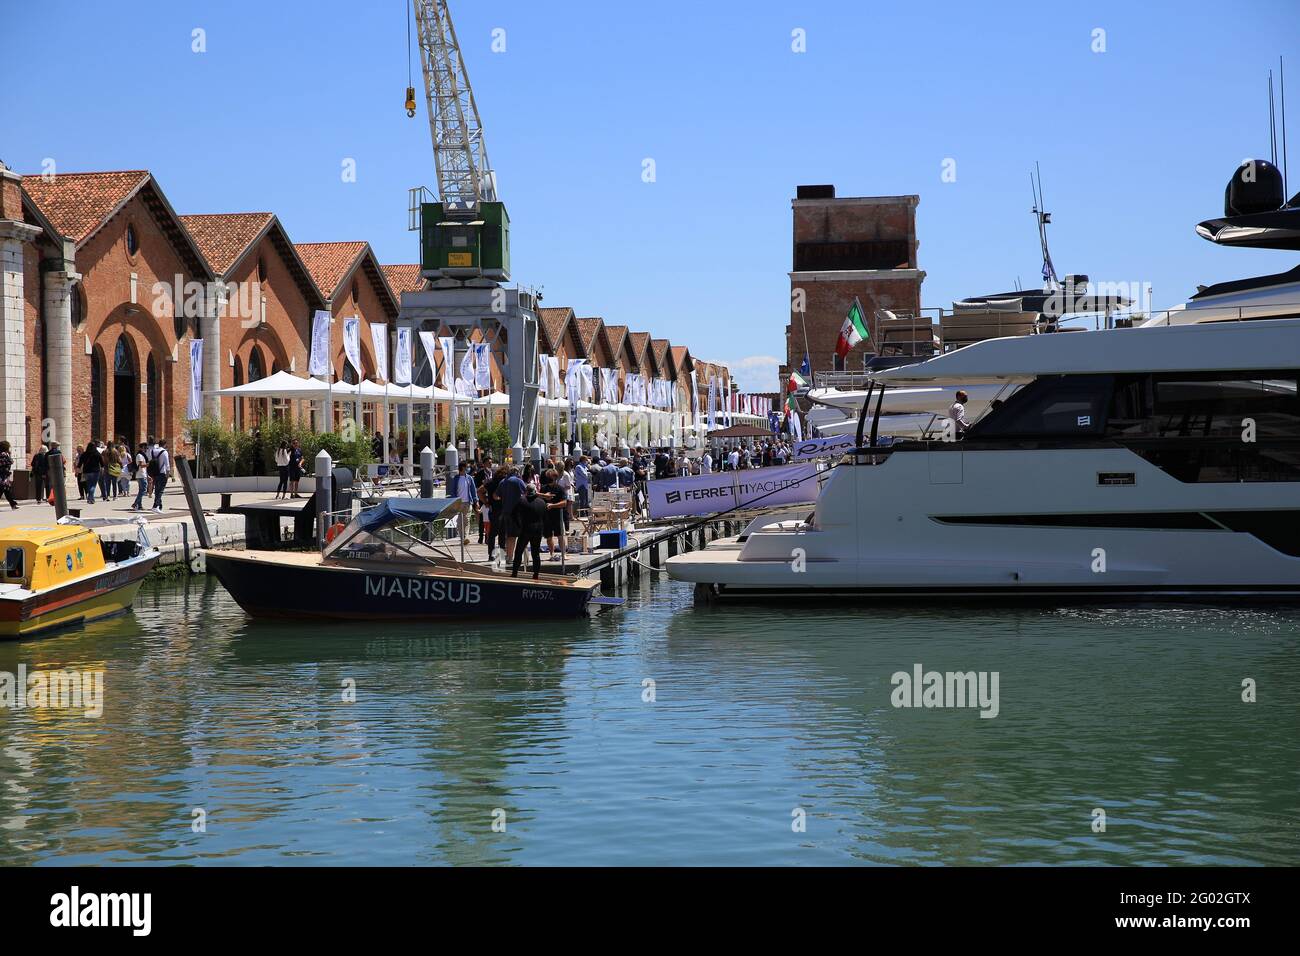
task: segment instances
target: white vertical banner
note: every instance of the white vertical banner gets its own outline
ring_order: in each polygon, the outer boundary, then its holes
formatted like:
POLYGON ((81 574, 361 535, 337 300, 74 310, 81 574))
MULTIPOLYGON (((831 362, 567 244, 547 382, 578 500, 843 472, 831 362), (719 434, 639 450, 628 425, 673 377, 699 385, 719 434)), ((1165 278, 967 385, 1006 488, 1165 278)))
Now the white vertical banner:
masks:
POLYGON ((714 377, 709 380, 708 403, 708 425, 711 430, 717 427, 718 378, 714 377))
POLYGON ((560 373, 559 357, 555 355, 549 355, 548 360, 550 380, 551 385, 550 390, 551 397, 563 397, 563 391, 560 373))
POLYGON ((488 391, 492 390, 491 370, 490 347, 489 343, 480 343, 473 346, 476 353, 476 387, 480 390, 488 391))
POLYGON ((467 342, 467 347, 460 364, 457 391, 467 391, 472 394, 476 381, 475 361, 476 351, 475 346, 467 342))
POLYGON ((419 338, 430 367, 430 379, 431 385, 436 387, 437 383, 438 353, 437 339, 433 332, 421 330, 419 334, 419 338))
POLYGON ((376 374, 387 383, 389 379, 387 323, 371 323, 370 328, 376 361, 376 374))
POLYGON ((400 385, 409 385, 412 380, 412 366, 411 329, 406 327, 396 329, 396 342, 394 358, 393 383, 400 385))
POLYGON ((539 353, 539 370, 538 383, 540 396, 544 398, 550 398, 550 392, 549 357, 547 353, 539 353))
POLYGON ((448 336, 439 337, 439 342, 443 358, 443 387, 450 393, 455 393, 454 337, 448 336))
POLYGON ((330 372, 329 337, 331 317, 329 311, 317 310, 313 317, 311 347, 308 372, 309 376, 329 376, 330 372))
POLYGON ((361 361, 359 317, 353 316, 343 319, 343 341, 345 357, 355 370, 359 380, 365 377, 361 361))
POLYGON ((203 413, 202 362, 204 341, 200 338, 191 340, 189 351, 191 366, 191 384, 188 403, 187 416, 190 420, 201 418, 203 413))

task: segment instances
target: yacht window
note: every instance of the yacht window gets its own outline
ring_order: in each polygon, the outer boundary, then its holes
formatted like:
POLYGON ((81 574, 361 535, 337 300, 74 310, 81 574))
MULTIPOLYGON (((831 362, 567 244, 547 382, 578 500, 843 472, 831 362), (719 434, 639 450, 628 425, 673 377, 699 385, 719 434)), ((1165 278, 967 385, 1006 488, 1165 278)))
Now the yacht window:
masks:
POLYGON ((1039 379, 1014 394, 1008 401, 991 412, 968 432, 968 438, 1027 437, 1081 437, 1098 435, 1102 431, 1111 394, 1113 375, 1082 376, 1058 376, 1039 379))
POLYGON ((1297 401, 1297 378, 1206 379, 1198 376, 1194 378, 1156 377, 1154 411, 1160 437, 1240 437, 1249 420, 1254 422, 1256 438, 1300 438, 1300 405, 1297 401))
POLYGON ((19 547, 6 548, 3 569, 6 577, 22 577, 25 571, 24 562, 24 549, 19 547))

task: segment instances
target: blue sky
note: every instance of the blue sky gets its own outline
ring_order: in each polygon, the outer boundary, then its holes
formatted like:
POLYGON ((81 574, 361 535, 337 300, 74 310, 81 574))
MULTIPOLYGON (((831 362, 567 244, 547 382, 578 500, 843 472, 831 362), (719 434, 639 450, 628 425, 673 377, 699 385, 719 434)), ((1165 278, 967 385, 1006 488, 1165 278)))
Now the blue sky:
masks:
MULTIPOLYGON (((1293 0, 1161 3, 884 3, 841 0, 630 3, 460 0, 451 7, 512 224, 514 277, 544 289, 545 301, 668 337, 704 358, 728 360, 751 389, 773 389, 788 314, 791 198, 798 183, 834 182, 840 195, 917 194, 924 305, 1036 282, 1039 262, 1027 173, 1041 163, 1056 268, 1104 280, 1151 282, 1157 309, 1179 303, 1199 284, 1290 268, 1294 254, 1220 249, 1194 236, 1194 223, 1222 213, 1222 192, 1236 162, 1267 154, 1267 72, 1285 55, 1291 73, 1290 149, 1298 158, 1289 191, 1300 192, 1300 4, 1293 0), (491 52, 493 29, 505 29, 505 53, 491 52), (806 31, 806 53, 791 51, 794 29, 806 31), (940 181, 945 159, 956 160, 956 182, 940 181), (656 182, 641 181, 645 158, 655 160, 656 182), (1105 53, 1092 52, 1096 29, 1105 30, 1105 53)), ((7 12, 8 54, 0 63, 0 160, 31 173, 52 157, 60 171, 150 168, 180 213, 274 210, 297 241, 368 239, 384 262, 415 262, 416 238, 406 231, 406 187, 435 182, 426 118, 406 118, 406 5, 400 0, 138 0, 132 4, 49 0, 7 12), (206 31, 206 53, 191 52, 193 29, 206 31), (357 182, 341 180, 345 159, 356 160, 357 182)))

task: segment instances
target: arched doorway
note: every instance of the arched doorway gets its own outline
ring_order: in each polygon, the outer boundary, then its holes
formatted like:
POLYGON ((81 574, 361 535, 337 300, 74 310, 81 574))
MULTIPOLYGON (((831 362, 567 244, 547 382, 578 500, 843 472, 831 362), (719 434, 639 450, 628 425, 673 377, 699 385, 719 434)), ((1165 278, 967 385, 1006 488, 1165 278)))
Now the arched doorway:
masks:
POLYGON ((137 414, 138 375, 134 353, 125 335, 120 335, 115 346, 113 365, 113 438, 125 437, 131 448, 138 442, 137 414))
POLYGON ((146 403, 147 431, 147 437, 165 437, 160 435, 160 413, 161 391, 158 378, 157 367, 153 354, 149 353, 146 363, 146 381, 147 399, 146 403))
MULTIPOLYGON (((247 380, 250 384, 265 377, 265 373, 260 349, 254 345, 248 360, 247 380)), ((252 424, 256 426, 261 424, 266 416, 266 399, 253 399, 252 404, 252 424)))
POLYGON ((91 433, 88 440, 95 441, 103 435, 105 423, 106 379, 105 361, 103 351, 99 346, 95 346, 91 354, 90 385, 90 417, 91 433))

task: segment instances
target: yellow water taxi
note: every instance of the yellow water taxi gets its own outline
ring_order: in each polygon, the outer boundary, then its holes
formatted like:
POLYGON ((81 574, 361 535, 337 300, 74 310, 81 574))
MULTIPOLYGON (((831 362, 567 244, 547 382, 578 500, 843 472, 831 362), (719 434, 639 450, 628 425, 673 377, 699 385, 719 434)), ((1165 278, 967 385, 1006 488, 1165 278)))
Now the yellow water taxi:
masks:
POLYGON ((96 532, 79 524, 42 524, 9 526, 0 530, 0 639, 16 639, 80 625, 129 610, 144 576, 156 565, 160 552, 135 541, 103 541, 96 532))

